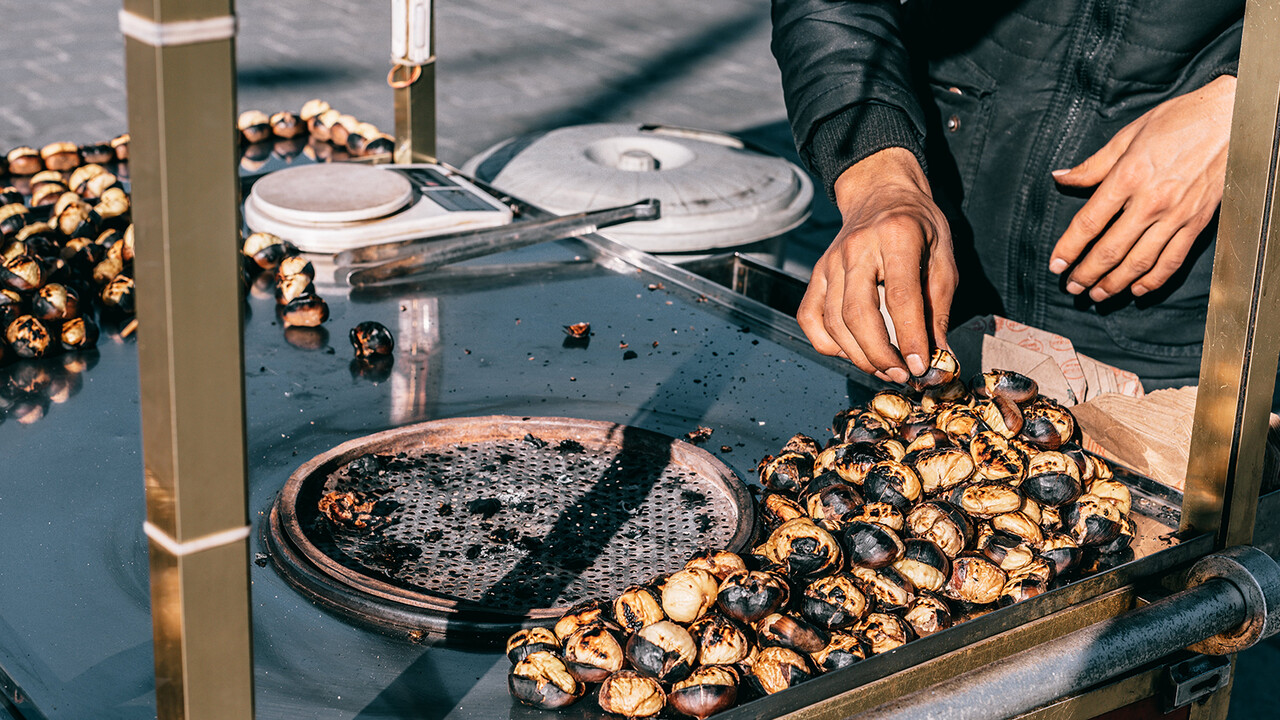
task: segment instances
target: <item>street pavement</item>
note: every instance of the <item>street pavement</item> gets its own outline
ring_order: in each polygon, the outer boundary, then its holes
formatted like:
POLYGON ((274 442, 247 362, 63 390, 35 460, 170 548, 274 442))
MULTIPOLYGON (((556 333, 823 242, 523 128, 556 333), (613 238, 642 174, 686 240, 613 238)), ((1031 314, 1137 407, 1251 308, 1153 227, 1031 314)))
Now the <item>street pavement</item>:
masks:
MULTIPOLYGON (((769 51, 769 11, 764 0, 650 0, 609 4, 595 0, 444 0, 436 6, 439 156, 455 166, 498 141, 525 133, 587 122, 646 122, 727 131, 794 159, 776 67, 769 51)), ((101 142, 127 130, 122 42, 118 27, 119 0, 0 0, 0 152, 23 143, 37 147, 52 141, 101 142)), ((384 129, 392 129, 392 95, 384 79, 390 66, 390 3, 347 0, 241 0, 236 9, 239 20, 237 54, 239 109, 296 110, 313 96, 384 129)), ((1280 704, 1280 686, 1272 678, 1280 663, 1280 643, 1266 642, 1240 656, 1231 718, 1274 717, 1280 704)), ((819 196, 814 218, 788 253, 788 270, 805 274, 839 225, 831 205, 819 196)))

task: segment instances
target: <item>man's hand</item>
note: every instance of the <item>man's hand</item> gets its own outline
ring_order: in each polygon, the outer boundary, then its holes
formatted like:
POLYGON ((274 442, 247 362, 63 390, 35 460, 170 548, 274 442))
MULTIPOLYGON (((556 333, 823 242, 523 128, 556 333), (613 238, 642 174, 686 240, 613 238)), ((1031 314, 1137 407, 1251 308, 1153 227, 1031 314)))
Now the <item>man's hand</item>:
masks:
POLYGON ((1078 212, 1053 250, 1049 269, 1058 275, 1074 264, 1066 285, 1067 292, 1078 294, 1088 289, 1090 298, 1098 303, 1128 288, 1137 297, 1161 287, 1183 263, 1197 236, 1208 224, 1222 199, 1235 78, 1223 75, 1197 91, 1163 102, 1121 130, 1102 148, 1075 168, 1053 171, 1054 178, 1060 184, 1073 187, 1097 187, 1092 196, 1078 212))
POLYGON ((931 342, 945 348, 950 306, 958 279, 948 224, 932 198, 924 173, 910 150, 889 147, 857 163, 844 172, 835 184, 836 201, 845 221, 840 232, 816 266, 796 318, 815 348, 824 354, 844 356, 862 370, 899 383, 926 370, 931 353, 931 342), (878 284, 884 282, 885 303, 894 326, 898 348, 892 344, 881 312, 878 284))

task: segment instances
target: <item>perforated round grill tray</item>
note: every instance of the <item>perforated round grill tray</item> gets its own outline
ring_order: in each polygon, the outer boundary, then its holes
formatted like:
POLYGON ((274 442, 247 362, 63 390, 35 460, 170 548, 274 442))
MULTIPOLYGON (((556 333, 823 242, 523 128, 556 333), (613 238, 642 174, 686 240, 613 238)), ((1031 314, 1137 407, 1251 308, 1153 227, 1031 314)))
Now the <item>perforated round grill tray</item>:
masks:
POLYGON ((580 419, 493 416, 439 420, 391 430, 347 442, 310 460, 295 471, 276 499, 267 534, 274 562, 295 585, 328 606, 371 625, 459 637, 459 632, 500 633, 555 617, 582 599, 615 597, 624 587, 679 568, 697 548, 745 549, 753 536, 753 499, 732 470, 705 451, 683 441, 633 427, 580 419), (330 492, 350 492, 372 506, 364 528, 331 519, 319 511, 320 499, 330 492))

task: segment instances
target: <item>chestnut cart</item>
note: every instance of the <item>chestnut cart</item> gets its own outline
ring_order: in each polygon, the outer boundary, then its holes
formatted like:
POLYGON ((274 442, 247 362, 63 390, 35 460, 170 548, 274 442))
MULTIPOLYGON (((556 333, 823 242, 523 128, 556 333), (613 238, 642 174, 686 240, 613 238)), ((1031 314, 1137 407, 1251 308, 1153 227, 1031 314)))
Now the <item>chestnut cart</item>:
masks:
MULTIPOLYGON (((381 599, 363 601, 285 556, 300 549, 280 540, 277 499, 299 467, 345 443, 422 421, 490 416, 578 418, 677 439, 702 426, 714 431, 702 447, 744 479, 794 432, 822 435, 836 410, 867 400, 876 388, 844 363, 815 354, 790 316, 776 309, 794 289, 768 270, 729 258, 726 284, 595 236, 528 247, 483 258, 389 288, 352 291, 334 282, 320 288, 332 313, 322 330, 301 334, 282 329, 271 297, 242 291, 236 243, 242 182, 235 174, 233 19, 231 0, 125 0, 138 301, 138 343, 103 341, 78 393, 34 424, 7 423, 0 432, 0 544, 6 581, 0 595, 0 717, 36 718, 548 718, 507 695, 508 661, 500 649, 472 642, 480 624, 415 622, 412 611, 390 615, 381 599), (369 319, 395 330, 398 344, 393 364, 373 368, 350 362, 346 331, 369 319), (586 342, 567 340, 563 327, 589 321, 586 342)), ((1259 498, 1262 452, 1280 341, 1272 233, 1280 112, 1280 64, 1268 39, 1280 32, 1280 1, 1256 0, 1249 7, 1186 496, 1133 480, 1146 525, 1133 561, 727 712, 722 717, 996 717, 1089 718, 1123 707, 1136 717, 1225 717, 1233 654, 1276 632, 1280 602, 1278 494, 1259 498)), ((397 91, 399 160, 430 158, 430 52, 410 64, 397 91)), ((588 699, 560 714, 568 718, 603 715, 588 699)), ((619 562, 617 570, 645 580, 650 570, 619 562)), ((468 574, 466 549, 447 573, 468 574)), ((528 218, 541 213, 512 199, 528 218)))

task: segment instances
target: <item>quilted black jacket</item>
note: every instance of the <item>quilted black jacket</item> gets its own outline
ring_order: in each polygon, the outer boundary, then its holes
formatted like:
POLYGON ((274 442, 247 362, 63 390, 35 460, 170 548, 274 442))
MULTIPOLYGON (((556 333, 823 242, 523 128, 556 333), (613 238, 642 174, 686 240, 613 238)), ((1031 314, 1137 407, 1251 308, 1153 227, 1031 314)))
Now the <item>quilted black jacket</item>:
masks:
POLYGON ((1122 127, 1162 101, 1195 90, 1219 75, 1236 73, 1243 17, 1241 0, 943 0, 938 2, 773 0, 773 50, 781 69, 787 107, 800 155, 830 190, 839 173, 861 158, 891 145, 911 149, 926 167, 935 195, 951 220, 963 280, 952 317, 992 311, 1070 336, 1083 352, 1137 371, 1154 386, 1196 380, 1216 226, 1210 226, 1180 273, 1163 288, 1138 300, 1124 293, 1098 306, 1067 294, 1047 268, 1050 250, 1088 194, 1059 190, 1049 171, 1076 165, 1106 143, 1122 127))

